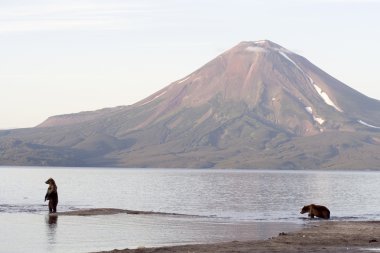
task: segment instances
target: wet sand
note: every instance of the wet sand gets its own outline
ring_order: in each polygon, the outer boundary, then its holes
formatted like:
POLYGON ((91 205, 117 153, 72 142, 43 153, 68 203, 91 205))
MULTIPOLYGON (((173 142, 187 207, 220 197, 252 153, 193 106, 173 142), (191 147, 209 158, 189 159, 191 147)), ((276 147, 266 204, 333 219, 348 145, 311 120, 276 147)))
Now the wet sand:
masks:
POLYGON ((204 253, 220 253, 235 252, 239 253, 258 252, 285 252, 283 253, 297 252, 380 252, 380 221, 318 221, 310 222, 310 226, 297 232, 289 233, 282 233, 278 236, 267 240, 255 241, 247 241, 243 242, 237 241, 223 243, 194 245, 188 245, 168 247, 128 249, 120 250, 104 251, 102 252, 123 253, 161 253, 165 252, 178 253, 187 253, 191 252, 204 253))

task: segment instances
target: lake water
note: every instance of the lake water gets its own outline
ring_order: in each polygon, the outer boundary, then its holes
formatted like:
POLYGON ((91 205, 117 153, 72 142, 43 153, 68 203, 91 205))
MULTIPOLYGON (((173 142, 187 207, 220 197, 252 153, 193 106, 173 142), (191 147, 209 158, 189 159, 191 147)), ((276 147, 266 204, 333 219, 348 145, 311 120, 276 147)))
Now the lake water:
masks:
POLYGON ((306 216, 299 213, 301 206, 312 203, 325 205, 330 209, 332 219, 380 220, 380 172, 280 171, 226 170, 128 169, 52 168, 0 167, 0 252, 85 252, 147 246, 155 246, 240 240, 263 239, 276 235, 280 232, 299 229, 307 223, 306 216), (131 215, 123 214, 82 217, 74 216, 59 216, 56 220, 49 218, 47 204, 43 201, 47 187, 43 182, 53 176, 58 186, 59 200, 58 211, 66 211, 84 208, 113 208, 170 213, 187 214, 192 216, 154 215, 131 215))

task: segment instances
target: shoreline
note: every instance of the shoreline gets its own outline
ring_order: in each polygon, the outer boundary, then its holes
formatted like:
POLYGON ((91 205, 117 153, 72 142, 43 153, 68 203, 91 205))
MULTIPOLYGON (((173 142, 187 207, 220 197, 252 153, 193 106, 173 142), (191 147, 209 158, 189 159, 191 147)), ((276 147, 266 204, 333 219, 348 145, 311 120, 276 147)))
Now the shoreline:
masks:
POLYGON ((204 253, 218 253, 235 252, 239 253, 258 252, 282 252, 286 253, 295 252, 331 252, 335 253, 342 252, 380 252, 380 221, 321 221, 317 220, 309 223, 307 227, 295 232, 287 233, 281 233, 277 236, 266 240, 248 241, 237 241, 218 243, 175 246, 129 249, 116 249, 108 251, 101 251, 97 253, 162 253, 166 252, 177 253, 187 253, 191 252, 204 253))
POLYGON ((197 215, 191 215, 175 213, 156 212, 152 211, 140 211, 124 209, 112 208, 90 208, 86 209, 81 209, 77 210, 52 213, 48 214, 51 216, 87 216, 108 215, 121 214, 142 215, 162 215, 179 216, 183 216, 194 217, 197 215))
POLYGON ((140 211, 124 209, 112 208, 89 208, 87 209, 82 209, 70 211, 51 213, 48 215, 53 216, 85 216, 106 215, 111 215, 124 213, 125 214, 146 214, 165 215, 169 215, 188 216, 192 216, 190 215, 175 213, 165 213, 161 212, 145 211, 140 211))

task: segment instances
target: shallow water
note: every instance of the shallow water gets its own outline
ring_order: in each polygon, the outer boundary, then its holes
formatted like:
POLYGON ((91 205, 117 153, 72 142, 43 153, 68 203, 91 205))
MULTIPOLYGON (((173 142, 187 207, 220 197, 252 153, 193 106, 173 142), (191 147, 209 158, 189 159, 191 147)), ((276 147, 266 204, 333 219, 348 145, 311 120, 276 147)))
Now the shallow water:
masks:
POLYGON ((84 252, 120 248, 144 246, 152 246, 254 239, 263 239, 276 235, 280 232, 301 228, 305 222, 305 216, 299 214, 300 208, 306 204, 315 203, 328 206, 333 219, 354 219, 363 220, 380 218, 379 172, 252 171, 242 170, 181 170, 115 169, 51 168, 10 168, 2 167, 0 171, 0 252, 25 252, 25 248, 32 252, 84 252), (43 201, 47 186, 43 181, 52 176, 58 184, 59 200, 58 211, 76 210, 82 208, 99 208, 103 207, 197 215, 201 217, 193 217, 162 215, 130 215, 122 214, 106 216, 77 217, 73 216, 59 216, 57 220, 50 220, 47 214, 47 203, 43 201))
POLYGON ((161 216, 149 215, 128 215, 124 214, 91 216, 67 216, 49 217, 49 215, 35 214, 0 214, 1 229, 0 246, 0 252, 92 252, 96 251, 129 248, 135 248, 143 246, 157 246, 187 244, 217 242, 237 240, 247 240, 267 238, 276 235, 280 232, 299 229, 300 225, 277 223, 235 222, 223 220, 194 217, 161 216))

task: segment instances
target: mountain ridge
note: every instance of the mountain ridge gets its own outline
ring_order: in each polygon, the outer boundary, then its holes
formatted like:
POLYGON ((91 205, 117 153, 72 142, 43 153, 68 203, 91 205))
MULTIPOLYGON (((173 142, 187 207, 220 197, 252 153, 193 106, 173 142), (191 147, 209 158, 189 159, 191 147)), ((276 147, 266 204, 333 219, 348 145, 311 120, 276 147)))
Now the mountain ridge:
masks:
POLYGON ((132 167, 236 168, 293 169, 379 169, 380 123, 380 101, 369 98, 332 77, 303 57, 271 41, 264 40, 253 42, 245 41, 221 54, 190 74, 170 84, 135 104, 76 114, 53 116, 35 128, 13 131, 0 131, 0 164, 44 165, 103 166, 132 167))

